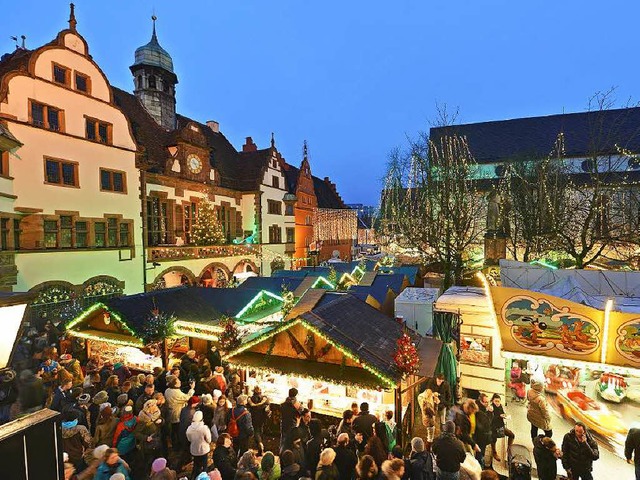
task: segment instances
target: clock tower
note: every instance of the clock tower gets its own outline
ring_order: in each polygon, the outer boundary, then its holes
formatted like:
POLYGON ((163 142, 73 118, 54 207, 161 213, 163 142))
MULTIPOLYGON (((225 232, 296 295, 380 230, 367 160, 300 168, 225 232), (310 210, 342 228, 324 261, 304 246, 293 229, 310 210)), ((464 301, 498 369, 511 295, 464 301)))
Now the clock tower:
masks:
POLYGON ((153 15, 153 32, 150 42, 135 50, 135 62, 130 68, 134 78, 134 92, 136 96, 156 122, 167 130, 174 130, 176 126, 176 110, 175 87, 178 82, 177 77, 173 70, 173 64, 171 56, 160 45, 157 38, 155 22, 157 18, 153 15))

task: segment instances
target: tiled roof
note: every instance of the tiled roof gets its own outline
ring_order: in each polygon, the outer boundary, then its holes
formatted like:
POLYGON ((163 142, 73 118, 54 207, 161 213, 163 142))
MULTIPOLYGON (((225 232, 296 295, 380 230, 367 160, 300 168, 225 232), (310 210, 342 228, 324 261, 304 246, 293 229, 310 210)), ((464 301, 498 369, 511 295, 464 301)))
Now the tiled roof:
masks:
POLYGON ((283 284, 291 292, 295 291, 298 286, 303 282, 303 278, 289 277, 250 277, 237 287, 241 289, 266 290, 277 295, 281 295, 283 284))
POLYGON ((375 278, 370 286, 357 285, 350 288, 350 291, 365 293, 372 296, 375 299, 381 304, 383 304, 386 298, 388 291, 392 290, 396 296, 401 293, 402 287, 404 281, 405 275, 401 274, 377 274, 375 278))
POLYGON ((289 313, 286 318, 287 320, 294 319, 303 314, 308 312, 314 308, 321 300, 327 292, 322 289, 308 289, 292 309, 289 313))
POLYGON ((262 181, 272 155, 272 149, 264 149, 246 152, 239 152, 238 157, 238 167, 242 175, 234 180, 238 183, 237 189, 242 190, 259 190, 262 181))
POLYGON ((324 180, 317 177, 313 176, 314 189, 317 200, 318 208, 343 209, 347 208, 339 194, 332 187, 328 180, 324 180))
POLYGON ((547 157, 553 149, 559 134, 564 133, 565 155, 569 157, 580 157, 594 153, 609 154, 617 152, 616 145, 634 152, 640 152, 640 107, 554 115, 477 123, 431 128, 430 133, 431 140, 446 135, 458 134, 466 136, 471 152, 478 163, 488 163, 519 159, 527 157, 540 158, 547 157))
POLYGON ((288 193, 296 193, 298 179, 300 170, 298 168, 286 163, 284 166, 283 172, 285 179, 287 189, 288 193))
POLYGON ((25 71, 29 61, 35 50, 22 49, 18 48, 14 52, 3 55, 0 58, 0 79, 9 72, 23 68, 25 71))

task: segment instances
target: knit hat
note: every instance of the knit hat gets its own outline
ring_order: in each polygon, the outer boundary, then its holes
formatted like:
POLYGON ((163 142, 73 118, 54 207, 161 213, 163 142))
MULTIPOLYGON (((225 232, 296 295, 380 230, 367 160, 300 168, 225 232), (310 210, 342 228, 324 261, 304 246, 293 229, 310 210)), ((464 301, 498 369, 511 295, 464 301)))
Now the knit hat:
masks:
POLYGON ((193 416, 193 422, 202 422, 203 420, 203 416, 202 412, 198 410, 198 411, 195 412, 193 416))
POLYGON ((126 478, 124 474, 120 473, 116 473, 110 476, 109 480, 126 480, 126 478))
POLYGON ((124 365, 120 362, 116 362, 118 363, 115 363, 114 368, 115 370, 119 369, 124 365))
POLYGON ((217 366, 214 368, 214 372, 219 373, 220 373, 220 374, 224 372, 224 370, 222 366, 217 366))
POLYGON ((209 405, 213 404, 213 397, 209 394, 205 394, 201 396, 201 401, 203 405, 209 405))
POLYGON ((213 397, 214 401, 217 401, 222 395, 222 394, 221 390, 218 389, 214 389, 213 393, 213 397))
POLYGON ((111 404, 108 402, 103 402, 105 403, 101 403, 99 407, 99 411, 102 412, 106 407, 111 408, 111 404))
POLYGON ((159 458, 158 458, 153 461, 151 469, 153 473, 157 473, 160 472, 165 469, 167 465, 167 461, 165 458, 161 457, 159 458))
POLYGON ((414 437, 411 441, 411 447, 412 451, 419 453, 424 451, 425 447, 423 439, 419 437, 414 437))
POLYGON ((103 390, 96 393, 93 398, 93 403, 99 405, 100 405, 108 401, 108 394, 107 392, 103 390))
POLYGON ((78 398, 78 402, 80 405, 84 405, 88 404, 91 398, 89 394, 87 393, 83 393, 85 394, 81 394, 78 398))
POLYGON ((200 403, 200 399, 199 397, 194 395, 189 400, 189 402, 190 406, 194 406, 200 403))
POLYGON ((68 361, 72 360, 72 355, 71 355, 67 353, 60 356, 58 360, 62 363, 70 362, 68 361))
POLYGON ((94 458, 97 459, 102 460, 106 451, 109 447, 108 445, 104 444, 103 444, 94 448, 93 453, 94 458))
POLYGON ((236 400, 237 401, 237 405, 246 405, 247 403, 247 398, 249 398, 245 395, 239 395, 236 400))
POLYGON ((125 393, 121 393, 123 394, 118 395, 117 400, 117 406, 119 406, 121 407, 127 404, 128 400, 128 395, 125 393))
POLYGON ((125 414, 128 413, 132 413, 133 410, 131 406, 129 405, 128 405, 124 408, 124 412, 125 414))
POLYGON ((275 458, 273 453, 269 451, 265 452, 261 460, 261 467, 262 471, 271 471, 273 468, 275 464, 275 458))
POLYGON ((209 476, 206 472, 202 472, 194 479, 197 480, 209 480, 209 476))

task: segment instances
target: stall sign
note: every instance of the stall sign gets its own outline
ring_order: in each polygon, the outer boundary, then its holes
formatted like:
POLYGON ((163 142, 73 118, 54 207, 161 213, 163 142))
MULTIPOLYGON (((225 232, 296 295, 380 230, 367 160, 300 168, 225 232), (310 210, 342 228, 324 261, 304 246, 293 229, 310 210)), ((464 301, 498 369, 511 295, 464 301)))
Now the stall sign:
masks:
POLYGON ((606 353, 606 363, 612 365, 635 368, 640 368, 640 314, 634 313, 611 312, 609 320, 606 353))
POLYGON ((490 290, 504 351, 523 354, 531 354, 593 362, 601 362, 604 315, 603 311, 557 297, 528 290, 491 286, 490 290))

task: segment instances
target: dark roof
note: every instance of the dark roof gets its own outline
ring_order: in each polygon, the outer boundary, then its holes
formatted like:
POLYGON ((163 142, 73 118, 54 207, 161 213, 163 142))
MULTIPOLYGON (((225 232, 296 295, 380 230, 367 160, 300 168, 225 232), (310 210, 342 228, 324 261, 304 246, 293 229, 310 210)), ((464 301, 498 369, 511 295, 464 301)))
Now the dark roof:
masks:
POLYGON ((357 292, 363 294, 371 295, 375 299, 381 304, 385 301, 387 294, 390 289, 397 295, 401 292, 403 283, 405 276, 404 274, 377 274, 371 286, 364 286, 356 285, 351 287, 349 291, 357 292))
POLYGON ((296 277, 249 277, 237 287, 240 289, 266 290, 277 295, 281 294, 283 284, 289 291, 293 292, 302 282, 304 278, 296 277))
POLYGON ((545 158, 550 154, 560 133, 564 134, 565 157, 580 157, 595 153, 606 154, 617 153, 616 145, 633 152, 640 152, 640 106, 632 108, 616 109, 524 118, 431 128, 430 139, 437 139, 444 135, 458 134, 466 136, 470 150, 478 163, 498 162, 528 157, 545 158))
POLYGON ((24 69, 25 73, 29 61, 35 50, 30 50, 19 48, 17 48, 14 52, 5 54, 0 57, 0 78, 10 72, 21 69, 24 69))
POLYGON ((318 308, 333 302, 345 295, 344 293, 333 292, 325 291, 322 297, 316 304, 314 308, 318 308))
POLYGON ((284 176, 288 193, 292 193, 295 194, 297 189, 297 184, 300 171, 299 168, 293 166, 287 163, 284 165, 283 172, 284 176))
POLYGON ((401 274, 407 277, 411 285, 415 285, 418 278, 419 272, 419 267, 415 266, 405 265, 406 266, 394 267, 389 267, 379 266, 378 270, 380 273, 384 273, 401 274))
POLYGON ((393 360, 393 356, 396 350, 396 341, 402 333, 402 326, 376 309, 349 294, 345 294, 331 302, 315 308, 310 312, 304 314, 300 317, 336 343, 345 347, 367 364, 392 378, 399 378, 400 375, 393 360))
POLYGON ((271 277, 281 278, 288 277, 303 278, 310 275, 314 275, 314 272, 308 272, 304 269, 302 270, 276 270, 271 273, 271 277))
POLYGON ((105 302, 108 309, 119 314, 125 323, 136 332, 140 332, 143 325, 147 320, 152 310, 156 308, 161 312, 176 316, 177 320, 214 325, 223 315, 234 316, 258 294, 260 290, 232 288, 177 287, 169 289, 159 290, 114 298, 105 302))
POLYGON ((262 181, 264 177, 265 170, 268 168, 269 162, 272 157, 272 148, 258 150, 245 152, 239 152, 238 157, 238 165, 241 170, 241 175, 236 180, 238 185, 236 189, 243 190, 259 190, 262 181))
POLYGON ((328 179, 323 179, 313 176, 314 189, 317 200, 318 208, 343 209, 348 208, 340 196, 335 189, 335 185, 331 183, 328 179))

